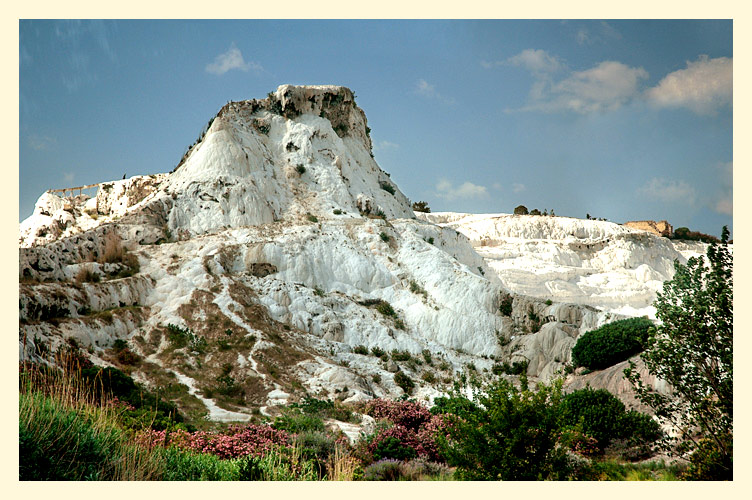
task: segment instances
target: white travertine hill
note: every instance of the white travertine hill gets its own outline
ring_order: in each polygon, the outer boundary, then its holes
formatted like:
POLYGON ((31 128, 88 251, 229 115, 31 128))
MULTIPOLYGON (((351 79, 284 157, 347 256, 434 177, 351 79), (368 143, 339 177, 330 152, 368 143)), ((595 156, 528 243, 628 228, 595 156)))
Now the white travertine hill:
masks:
POLYGON ((685 263, 688 257, 705 254, 707 245, 702 243, 675 243, 668 239, 610 222, 563 217, 501 214, 419 213, 419 218, 455 229, 469 238, 474 248, 486 261, 507 288, 517 293, 560 302, 571 302, 590 305, 612 312, 633 316, 644 315, 654 317, 656 311, 651 305, 663 282, 673 277, 675 260, 685 263))
POLYGON ((165 182, 165 189, 175 194, 169 221, 170 229, 186 229, 193 233, 202 233, 218 229, 268 223, 291 216, 311 214, 318 218, 330 218, 334 209, 356 215, 360 212, 383 213, 389 218, 414 217, 409 202, 372 158, 365 115, 357 106, 350 89, 334 86, 298 86, 282 85, 262 103, 254 100, 227 104, 213 121, 204 138, 190 151, 186 160, 165 182), (391 195, 383 186, 395 192, 391 195))
POLYGON ((101 183, 95 197, 64 198, 49 192, 40 197, 33 215, 21 224, 19 260, 19 352, 22 359, 38 359, 42 351, 59 349, 72 338, 97 365, 114 363, 111 349, 116 340, 125 340, 146 364, 132 369, 135 379, 158 385, 172 379, 186 386, 190 405, 204 407, 210 420, 245 421, 255 409, 264 414, 307 393, 348 401, 404 395, 394 378, 401 371, 416 383, 411 397, 429 400, 444 393, 463 375, 489 379, 497 362, 528 360, 528 376, 550 379, 563 369, 578 335, 619 316, 648 312, 656 290, 672 275, 673 261, 700 251, 691 244, 677 249, 669 241, 609 223, 554 217, 452 214, 422 214, 416 219, 409 202, 374 161, 366 119, 350 90, 340 86, 281 86, 265 99, 229 103, 223 107, 172 172, 101 183), (212 398, 212 386, 225 369, 243 390, 243 402, 212 398), (204 347, 172 345, 175 327, 205 341, 204 347), (501 303, 513 296, 512 312, 502 312, 501 303))

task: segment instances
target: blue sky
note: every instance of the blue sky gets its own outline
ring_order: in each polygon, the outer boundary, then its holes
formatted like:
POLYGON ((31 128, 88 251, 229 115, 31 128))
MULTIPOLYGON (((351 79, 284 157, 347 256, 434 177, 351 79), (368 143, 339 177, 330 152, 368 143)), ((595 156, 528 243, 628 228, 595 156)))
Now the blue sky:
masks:
POLYGON ((19 219, 27 218, 42 191, 172 170, 204 125, 228 101, 263 97, 280 84, 339 84, 352 88, 370 123, 376 159, 411 200, 426 200, 434 211, 511 212, 516 205, 553 210, 559 215, 604 217, 614 221, 656 219, 719 236, 722 224, 732 227, 732 21, 595 21, 53 21, 21 20, 19 26, 19 219))

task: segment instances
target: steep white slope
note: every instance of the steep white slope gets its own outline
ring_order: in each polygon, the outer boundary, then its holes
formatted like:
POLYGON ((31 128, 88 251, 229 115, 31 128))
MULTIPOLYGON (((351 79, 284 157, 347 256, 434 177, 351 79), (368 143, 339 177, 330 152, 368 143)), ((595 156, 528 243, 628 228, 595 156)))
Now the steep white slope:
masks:
POLYGON ((227 105, 212 123, 203 139, 191 151, 184 163, 170 177, 165 186, 175 201, 169 220, 170 229, 202 233, 225 228, 269 223, 286 217, 310 214, 320 218, 330 218, 335 209, 354 214, 364 211, 374 213, 381 212, 389 218, 414 217, 408 201, 371 157, 364 113, 355 105, 352 94, 347 88, 331 86, 296 87, 284 85, 266 100, 272 103, 261 107, 254 100, 227 105), (270 111, 275 105, 282 113, 270 111))
POLYGON ((484 258, 506 287, 517 293, 556 301, 586 304, 616 313, 654 317, 655 310, 651 305, 663 282, 673 277, 675 259, 683 263, 691 256, 705 254, 706 244, 678 243, 678 249, 671 240, 609 222, 559 217, 499 214, 418 213, 418 217, 455 229, 468 237, 476 251, 484 258))

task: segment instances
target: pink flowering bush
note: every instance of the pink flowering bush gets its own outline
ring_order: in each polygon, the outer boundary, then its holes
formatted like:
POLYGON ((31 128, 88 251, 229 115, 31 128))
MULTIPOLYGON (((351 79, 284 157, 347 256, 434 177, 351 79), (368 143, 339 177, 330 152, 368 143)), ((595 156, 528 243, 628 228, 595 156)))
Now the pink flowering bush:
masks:
POLYGON ((431 419, 432 416, 428 409, 417 403, 409 401, 395 401, 383 399, 375 399, 366 403, 365 413, 376 419, 387 419, 397 425, 416 430, 431 419))
POLYGON ((364 461, 369 462, 375 459, 393 458, 402 459, 420 457, 433 461, 443 461, 440 454, 436 439, 437 435, 445 433, 448 425, 448 419, 443 415, 433 415, 423 406, 414 402, 402 402, 380 399, 376 399, 366 404, 365 413, 377 419, 387 419, 395 425, 380 428, 373 436, 362 445, 359 454, 364 461))
POLYGON ((182 430, 177 430, 172 432, 148 430, 139 434, 138 439, 141 444, 166 447, 171 446, 200 453, 211 454, 221 459, 232 459, 251 455, 259 456, 264 454, 271 449, 278 446, 285 446, 290 444, 290 436, 286 431, 274 429, 268 426, 249 424, 242 426, 234 426, 221 433, 201 431, 189 432, 182 430))

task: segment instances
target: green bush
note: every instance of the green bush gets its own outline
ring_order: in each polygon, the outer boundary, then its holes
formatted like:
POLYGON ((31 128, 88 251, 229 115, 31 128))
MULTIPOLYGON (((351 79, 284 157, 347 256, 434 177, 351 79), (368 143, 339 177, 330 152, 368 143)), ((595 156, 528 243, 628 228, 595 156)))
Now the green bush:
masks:
POLYGON ((290 408, 285 411, 282 415, 276 417, 272 426, 274 429, 287 431, 294 434, 305 432, 321 432, 325 431, 325 426, 322 419, 318 416, 306 414, 298 409, 290 408))
POLYGON ((396 313, 391 305, 387 301, 380 300, 376 306, 376 310, 385 316, 392 317, 397 317, 397 313, 396 313))
POLYGON ((631 318, 612 322, 579 336, 575 345, 572 350, 572 360, 575 366, 583 366, 592 370, 604 369, 627 359, 643 350, 648 337, 648 333, 653 324, 648 318, 631 318))
POLYGON ((290 407, 300 409, 304 414, 324 418, 330 418, 347 422, 355 422, 359 421, 359 417, 348 408, 339 403, 334 402, 330 400, 322 400, 311 397, 305 397, 301 402, 291 404, 290 407))
POLYGON ((424 360, 428 365, 432 365, 433 363, 432 356, 431 352, 427 349, 422 350, 422 355, 424 359, 424 360))
POLYGON ((395 384, 399 386, 403 390, 405 394, 411 394, 412 390, 414 387, 414 382, 404 372, 400 371, 394 375, 394 380, 395 384))
POLYGON ((389 234, 388 236, 385 232, 381 232, 379 235, 381 240, 385 242, 388 242, 390 239, 389 234))
POLYGON ((381 189, 393 195, 396 193, 395 189, 391 184, 382 181, 380 184, 381 189))
POLYGON ((409 361, 413 358, 412 357, 409 351, 400 351, 395 349, 391 353, 391 359, 395 361, 402 361, 404 362, 409 361))
POLYGON ((417 457, 416 451, 412 447, 404 446, 398 438, 392 436, 388 436, 378 443, 373 453, 373 458, 376 460, 388 459, 405 460, 417 457))
POLYGON ((299 163, 296 167, 297 172, 301 175, 302 175, 306 172, 306 168, 304 165, 300 164, 299 163))
POLYGON ((460 396, 456 396, 452 397, 439 397, 434 399, 434 406, 429 410, 433 415, 447 414, 455 415, 461 418, 466 419, 470 415, 479 410, 478 406, 468 399, 460 396))
POLYGON ((513 310, 512 306, 513 304, 513 300, 512 295, 506 294, 502 297, 499 309, 500 313, 505 316, 511 316, 513 310))
POLYGON ((522 361, 514 361, 511 365, 507 362, 499 363, 495 363, 492 367, 492 373, 496 375, 500 375, 504 374, 511 375, 521 375, 527 372, 527 368, 529 363, 526 359, 522 361))
MULTIPOLYGON (((682 478, 690 480, 733 480, 733 463, 732 454, 722 451, 717 443, 711 439, 704 439, 699 442, 696 448, 692 453, 689 466, 682 478)), ((721 437, 721 439, 728 448, 732 449, 732 440, 730 436, 721 437)))
POLYGON ((580 425, 584 433, 596 439, 598 448, 602 450, 610 444, 613 439, 627 440, 630 444, 649 443, 658 439, 661 435, 660 426, 650 416, 634 411, 627 411, 624 404, 615 396, 605 389, 595 390, 587 386, 585 389, 576 390, 564 396, 561 406, 561 413, 564 425, 575 426, 580 425))
POLYGON ((526 215, 529 213, 527 208, 523 205, 520 205, 515 208, 513 213, 516 215, 526 215))
POLYGON ((387 353, 384 350, 377 346, 375 346, 371 348, 371 353, 375 356, 379 358, 381 358, 385 356, 386 355, 388 359, 388 357, 387 353))
MULTIPOLYGON (((486 387, 476 395, 474 401, 453 404, 461 408, 467 407, 473 410, 463 412, 461 417, 451 418, 451 424, 447 429, 448 436, 439 435, 439 443, 448 465, 457 467, 455 474, 459 479, 474 480, 518 480, 569 479, 571 472, 565 449, 558 445, 561 429, 559 406, 561 399, 561 381, 556 382, 550 386, 540 384, 535 391, 527 389, 527 378, 522 377, 520 390, 511 382, 501 379, 486 387)), ((467 399, 463 396, 454 395, 458 399, 467 399)))
POLYGON ((369 353, 369 349, 364 345, 357 345, 353 350, 354 353, 362 355, 368 355, 369 353))

